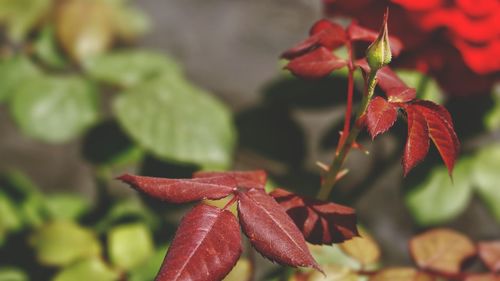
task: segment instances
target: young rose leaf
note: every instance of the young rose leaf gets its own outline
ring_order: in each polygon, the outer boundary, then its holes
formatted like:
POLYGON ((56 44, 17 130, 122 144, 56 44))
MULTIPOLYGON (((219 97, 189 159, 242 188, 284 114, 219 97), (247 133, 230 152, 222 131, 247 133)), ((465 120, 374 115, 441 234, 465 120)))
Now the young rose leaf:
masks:
POLYGON ((240 223, 244 232, 249 239, 256 250, 269 259, 278 263, 296 267, 299 266, 312 267, 320 271, 321 270, 309 251, 303 236, 292 220, 278 203, 270 196, 260 189, 252 189, 247 192, 238 193, 239 200, 238 207, 240 223))
POLYGON ((371 236, 368 232, 361 228, 359 237, 356 237, 339 245, 342 251, 353 258, 359 262, 364 266, 368 266, 376 264, 380 259, 381 255, 381 251, 379 246, 375 240, 371 236))
MULTIPOLYGON (((414 88, 410 88, 405 86, 406 87, 394 87, 390 88, 385 91, 386 95, 388 98, 389 102, 396 103, 400 102, 401 103, 408 102, 416 98, 416 91, 414 88)), ((382 75, 383 76, 384 75, 384 71, 383 70, 382 75)))
POLYGON ((289 70, 295 75, 302 78, 311 79, 318 79, 324 77, 328 75, 334 70, 341 68, 347 65, 346 61, 337 57, 330 51, 326 47, 321 47, 302 56, 293 59, 284 67, 289 70))
POLYGON ((455 149, 458 151, 460 148, 460 143, 458 138, 455 132, 452 118, 450 114, 447 109, 443 106, 427 100, 416 100, 415 103, 432 111, 444 118, 445 124, 447 125, 448 129, 452 135, 453 144, 455 145, 455 149))
POLYGON ((188 280, 211 281, 222 280, 230 271, 236 263, 242 251, 240 231, 236 217, 229 211, 206 205, 200 204, 191 210, 182 220, 155 281, 165 281, 188 280))
POLYGON ((319 36, 315 35, 317 36, 312 36, 301 42, 300 43, 284 52, 281 56, 282 58, 290 60, 305 54, 306 53, 319 45, 319 36))
POLYGON ((219 172, 197 172, 193 174, 193 178, 233 178, 239 188, 243 188, 252 189, 250 188, 264 189, 267 179, 267 175, 265 171, 261 170, 254 171, 241 171, 219 172))
MULTIPOLYGON (((405 103, 415 99, 416 95, 416 90, 407 86, 397 75, 394 71, 393 71, 387 66, 380 68, 377 72, 377 84, 385 93, 388 98, 388 101, 394 103, 405 103)), ((356 61, 356 65, 360 67, 365 73, 370 73, 370 68, 366 59, 361 59, 356 61)))
POLYGON ((451 175, 455 162, 459 152, 460 146, 458 138, 454 130, 452 122, 450 124, 451 118, 445 108, 429 101, 418 101, 410 105, 410 106, 419 111, 425 119, 427 124, 429 136, 435 145, 448 170, 449 174, 451 175))
POLYGON ((356 224, 357 221, 354 209, 334 203, 321 201, 302 197, 282 189, 277 188, 270 194, 285 210, 297 226, 302 232, 306 240, 311 243, 316 245, 338 243, 348 240, 358 235, 356 224))
POLYGON ((395 122, 397 118, 397 108, 394 104, 390 103, 383 98, 379 97, 376 97, 371 100, 367 109, 366 117, 366 123, 373 140, 377 135, 385 132, 392 127, 395 122))
POLYGON ((343 45, 346 41, 346 34, 343 27, 328 20, 323 19, 316 22, 311 28, 309 34, 311 35, 307 39, 299 43, 295 46, 284 52, 280 57, 287 59, 292 59, 302 55, 313 49, 317 47, 323 46, 330 50, 332 50, 343 45))
POLYGON ((403 157, 403 162, 402 160, 404 175, 406 176, 411 169, 416 166, 419 162, 423 160, 427 154, 429 149, 429 144, 428 129, 426 121, 423 115, 412 107, 406 105, 405 109, 407 116, 408 130, 408 134, 403 157))
MULTIPOLYGON (((350 40, 355 41, 364 41, 371 42, 377 39, 379 32, 371 30, 360 26, 354 22, 349 25, 347 29, 347 34, 350 40)), ((392 36, 389 36, 389 40, 392 53, 395 56, 399 55, 403 47, 403 46, 400 40, 392 36)))
POLYGON ((390 268, 390 267, 380 271, 371 277, 369 281, 432 281, 436 280, 436 278, 423 272, 420 272, 413 268, 409 267, 398 267, 390 268))
POLYGON ((151 196, 172 203, 183 203, 202 200, 203 199, 220 199, 229 195, 235 191, 238 186, 237 180, 232 177, 225 177, 185 179, 173 179, 138 176, 127 174, 125 174, 117 178, 120 180, 130 185, 134 188, 151 196))
POLYGON ((411 255, 416 263, 421 269, 435 271, 453 275, 460 273, 461 265, 464 260, 476 254, 476 248, 469 238, 458 232, 448 229, 433 229, 417 236, 411 239, 410 246, 411 255))
POLYGON ((318 36, 319 38, 318 42, 321 46, 325 47, 330 50, 333 50, 341 46, 346 43, 347 39, 347 35, 343 27, 340 25, 325 19, 321 19, 316 22, 311 28, 309 32, 310 36, 318 36))
POLYGON ((486 266, 493 272, 500 272, 500 240, 495 240, 497 241, 492 241, 482 242, 478 243, 478 246, 479 256, 486 266))

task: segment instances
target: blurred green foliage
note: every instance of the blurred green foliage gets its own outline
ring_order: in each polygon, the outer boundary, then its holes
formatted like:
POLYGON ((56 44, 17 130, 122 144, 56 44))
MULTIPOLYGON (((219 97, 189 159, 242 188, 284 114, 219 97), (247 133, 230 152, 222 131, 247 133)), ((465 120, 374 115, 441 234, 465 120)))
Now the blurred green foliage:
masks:
MULTIPOLYGON (((117 171, 137 168, 149 174, 148 165, 156 161, 164 164, 157 169, 165 176, 189 175, 195 169, 225 169, 230 167, 238 135, 230 111, 209 93, 192 84, 185 76, 182 67, 166 55, 156 51, 141 49, 134 45, 136 39, 150 28, 149 19, 128 0, 0 0, 0 26, 7 32, 0 40, 0 105, 7 109, 21 132, 36 141, 58 145, 82 139, 82 155, 93 166, 99 188, 96 201, 92 202, 79 195, 66 193, 42 194, 36 185, 19 172, 7 172, 0 177, 0 281, 52 280, 57 281, 148 281, 153 280, 167 251, 172 222, 166 217, 170 207, 158 207, 159 203, 135 197, 117 199, 107 193, 107 185, 117 171)), ((293 108, 323 110, 343 103, 344 95, 332 95, 331 88, 342 94, 347 86, 345 77, 336 72, 332 77, 319 81, 302 81, 289 75, 267 87, 262 105, 242 111, 237 118, 241 145, 247 149, 261 153, 270 159, 291 166, 291 172, 286 177, 288 186, 313 186, 318 177, 303 169, 307 151, 304 132, 292 115, 293 108)), ((458 161, 452 181, 443 167, 439 166, 411 185, 405 201, 416 222, 425 226, 448 222, 462 214, 475 194, 482 200, 496 219, 500 223, 500 195, 498 191, 500 146, 494 143, 469 152, 458 161)), ((361 268, 360 264, 336 247, 312 247, 315 258, 331 272, 342 274, 361 268)), ((445 103, 445 95, 434 80, 418 72, 405 70, 397 72, 405 82, 417 89, 419 98, 445 103)), ((484 127, 492 133, 500 130, 500 93, 495 93, 493 109, 484 117, 484 127)), ((248 260, 243 257, 226 281, 241 280, 250 273, 248 260)), ((331 131, 338 140, 338 123, 331 131)), ((270 190, 279 184, 270 181, 266 189, 270 190)), ((364 280, 358 276, 352 280, 364 280)))
POLYGON ((0 25, 7 33, 0 38, 0 104, 9 111, 15 124, 25 136, 41 142, 58 145, 81 139, 83 157, 93 165, 98 188, 96 201, 92 202, 79 195, 66 193, 44 194, 22 173, 14 171, 0 175, 0 280, 110 281, 119 280, 150 281, 154 278, 166 252, 168 240, 172 235, 165 213, 167 208, 151 208, 139 198, 131 197, 119 199, 107 193, 109 183, 116 172, 144 167, 152 155, 163 163, 200 168, 225 169, 231 165, 236 135, 230 111, 210 94, 187 80, 181 67, 166 54, 134 47, 135 40, 151 27, 148 17, 126 0, 0 0, 0 25))
POLYGON ((33 267, 50 268, 52 273, 47 280, 118 280, 121 275, 130 275, 131 280, 142 281, 151 280, 156 274, 166 251, 166 238, 155 239, 154 233, 166 227, 167 221, 137 200, 118 201, 103 209, 91 208, 89 202, 75 195, 61 193, 42 195, 34 185, 22 174, 15 172, 3 176, 0 183, 0 280, 46 280, 41 277, 33 276, 36 272, 22 271, 23 266, 33 267), (19 260, 8 255, 11 247, 15 247, 19 260), (35 219, 28 214, 38 214, 35 219), (27 213, 21 210, 32 210, 27 213), (34 261, 29 259, 34 255, 34 261))
POLYGON ((17 30, 7 37, 0 55, 0 102, 6 102, 14 120, 22 132, 28 136, 41 141, 56 144, 70 141, 85 134, 88 129, 110 119, 102 109, 108 107, 102 96, 111 93, 112 118, 116 119, 127 135, 134 141, 133 145, 162 159, 177 162, 195 164, 201 167, 223 169, 230 165, 236 138, 230 112, 208 93, 191 84, 184 76, 182 70, 172 59, 160 53, 134 48, 111 48, 118 43, 128 45, 149 28, 147 17, 125 1, 113 0, 34 0, 10 1, 0 1, 0 22, 9 30, 17 30), (27 19, 20 23, 21 14, 27 19))

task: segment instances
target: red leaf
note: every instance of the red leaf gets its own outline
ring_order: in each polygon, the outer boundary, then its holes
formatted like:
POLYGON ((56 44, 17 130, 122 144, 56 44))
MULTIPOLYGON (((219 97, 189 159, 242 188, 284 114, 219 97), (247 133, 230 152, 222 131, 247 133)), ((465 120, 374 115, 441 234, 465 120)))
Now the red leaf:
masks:
POLYGON ((340 243, 359 235, 356 225, 357 221, 354 209, 344 206, 338 204, 305 198, 279 188, 273 191, 270 195, 274 197, 276 201, 280 204, 302 232, 307 241, 313 244, 325 244, 340 243))
POLYGON ((298 57, 319 46, 320 35, 315 35, 315 36, 311 36, 306 39, 295 46, 289 49, 282 54, 281 57, 289 60, 298 57))
POLYGON ((405 106, 404 108, 407 114, 408 130, 408 134, 403 159, 403 165, 404 175, 406 176, 411 169, 416 166, 419 162, 423 160, 427 154, 429 149, 429 145, 428 128, 427 123, 423 115, 417 110, 410 106, 405 106))
POLYGON ((311 27, 310 32, 310 37, 288 50, 283 53, 280 57, 287 59, 292 59, 302 55, 310 51, 315 48, 322 46, 328 48, 326 49, 332 50, 344 44, 346 40, 346 34, 344 30, 341 26, 330 21, 325 19, 323 19, 318 21, 311 27))
POLYGON ((333 50, 345 44, 347 40, 347 35, 343 27, 340 25, 325 19, 321 19, 316 22, 311 28, 309 32, 311 36, 319 36, 318 44, 330 50, 333 50))
POLYGON ((367 109, 367 113, 366 123, 373 140, 377 135, 386 131, 392 127, 397 118, 397 108, 394 104, 387 102, 384 98, 376 97, 371 100, 367 109))
POLYGON ((444 107, 440 106, 429 101, 418 101, 410 105, 420 112, 424 116, 427 123, 429 135, 439 152, 447 168, 450 175, 451 175, 456 159, 458 155, 460 146, 458 138, 451 123, 450 124, 451 118, 444 107))
POLYGON ((482 242, 478 243, 478 247, 479 255, 481 259, 488 268, 493 272, 500 272, 500 240, 496 240, 498 241, 494 241, 482 242))
POLYGON ((220 172, 197 172, 193 174, 193 178, 231 178, 235 180, 239 188, 246 188, 248 189, 253 188, 264 189, 266 184, 267 179, 267 175, 265 171, 261 170, 254 171, 242 171, 220 172))
MULTIPOLYGON (((375 31, 362 27, 357 24, 353 22, 347 29, 347 34, 351 41, 364 41, 371 42, 375 41, 379 34, 379 32, 375 31)), ((403 46, 400 40, 392 36, 389 36, 389 40, 392 54, 395 56, 399 55, 403 47, 403 46)))
POLYGON ((453 136, 453 142, 457 151, 459 151, 460 147, 460 143, 458 138, 456 135, 454 128, 453 122, 450 114, 446 108, 440 105, 434 103, 430 101, 422 100, 417 100, 416 103, 421 105, 437 113, 442 117, 444 118, 447 124, 446 124, 449 128, 450 132, 453 136))
POLYGON ((238 181, 232 177, 199 178, 193 179, 173 179, 138 176, 127 174, 125 174, 117 178, 132 186, 132 187, 153 197, 173 203, 183 203, 201 200, 204 199, 218 199, 226 197, 235 191, 238 186, 238 181))
MULTIPOLYGON (((404 103, 415 99, 416 95, 416 90, 407 86, 387 65, 378 70, 377 75, 377 83, 379 87, 383 90, 388 98, 388 101, 393 103, 400 102, 404 103)), ((356 65, 363 69, 364 72, 369 74, 370 68, 365 58, 360 60, 356 61, 356 65)))
POLYGON ((416 91, 414 88, 410 88, 410 87, 405 86, 403 87, 398 87, 388 88, 385 92, 389 102, 396 103, 403 103, 408 102, 415 99, 416 95, 416 91))
POLYGON ((160 281, 192 280, 207 281, 211 281, 222 280, 230 271, 236 263, 242 251, 241 242, 241 237, 238 222, 236 218, 230 211, 221 209, 211 206, 200 204, 191 210, 182 220, 160 270, 155 280, 160 281))
POLYGON ((250 240, 255 249, 263 255, 273 261, 295 267, 300 266, 312 267, 321 271, 319 266, 310 253, 303 236, 292 220, 286 213, 282 207, 271 197, 262 190, 252 189, 247 192, 238 193, 239 200, 238 207, 240 223, 244 232, 250 240))
POLYGON ((304 78, 312 79, 316 79, 324 77, 330 74, 333 70, 341 68, 347 65, 346 61, 337 57, 330 52, 326 47, 321 47, 317 49, 302 56, 292 59, 285 68, 291 71, 295 75, 304 78))

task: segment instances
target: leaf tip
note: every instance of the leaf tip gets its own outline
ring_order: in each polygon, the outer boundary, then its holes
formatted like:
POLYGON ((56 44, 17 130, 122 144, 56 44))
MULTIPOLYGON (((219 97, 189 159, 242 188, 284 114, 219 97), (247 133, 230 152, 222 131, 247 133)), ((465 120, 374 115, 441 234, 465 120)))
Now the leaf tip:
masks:
POLYGON ((124 174, 123 174, 115 178, 117 180, 119 180, 125 183, 131 184, 134 180, 134 176, 130 174, 126 173, 124 174))

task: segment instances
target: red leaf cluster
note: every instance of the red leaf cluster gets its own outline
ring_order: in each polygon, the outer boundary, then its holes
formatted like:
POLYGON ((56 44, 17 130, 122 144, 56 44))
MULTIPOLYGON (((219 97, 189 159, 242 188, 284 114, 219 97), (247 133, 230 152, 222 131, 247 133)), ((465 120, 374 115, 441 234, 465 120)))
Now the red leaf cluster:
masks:
MULTIPOLYGON (((372 42, 377 38, 378 32, 362 27, 353 22, 348 26, 346 30, 341 26, 326 19, 323 19, 316 22, 310 30, 308 38, 283 53, 282 57, 291 61, 284 67, 291 71, 294 75, 308 79, 316 79, 324 77, 328 75, 333 71, 348 65, 348 61, 338 57, 332 51, 346 44, 350 45, 358 41, 372 42)), ((390 38, 393 55, 397 55, 401 51, 402 45, 398 39, 390 38)))
POLYGON ((293 220, 297 226, 302 232, 307 241, 313 244, 325 244, 340 243, 359 235, 356 225, 356 215, 354 209, 341 205, 330 202, 325 202, 313 199, 302 197, 282 189, 278 188, 270 194, 286 211, 293 220))
POLYGON ((359 25, 368 28, 375 28, 379 26, 379 16, 388 6, 391 11, 391 20, 389 18, 390 32, 402 40, 405 49, 396 63, 406 67, 411 67, 430 74, 438 79, 440 85, 448 91, 450 95, 470 95, 482 93, 489 93, 492 86, 500 77, 500 60, 496 59, 500 54, 500 29, 498 28, 500 19, 500 2, 496 0, 447 0, 351 0, 347 1, 329 0, 323 0, 325 12, 328 16, 346 16, 353 17, 359 25))
MULTIPOLYGON (((306 236, 298 229, 295 215, 290 216, 290 208, 283 208, 283 197, 278 195, 281 205, 265 192, 266 175, 265 171, 250 171, 246 172, 203 172, 195 173, 192 179, 173 179, 146 177, 126 174, 118 178, 138 190, 156 198, 173 203, 183 203, 208 199, 219 199, 230 195, 234 195, 232 202, 238 201, 239 225, 256 250, 269 259, 285 265, 310 267, 322 271, 308 250, 304 236, 316 243, 330 243, 343 241, 357 235, 355 214, 353 209, 335 204, 304 199, 292 193, 285 193, 292 199, 296 208, 311 208, 312 212, 302 219, 310 224, 320 222, 324 228, 321 236, 314 236, 310 231, 306 236)), ((158 281, 191 280, 209 281, 222 279, 233 268, 241 253, 241 238, 237 218, 225 208, 221 209, 203 204, 199 204, 184 217, 176 233, 156 280, 158 281)), ((280 190, 282 196, 285 190, 280 190)))
MULTIPOLYGON (((386 131, 392 127, 397 118, 398 109, 403 110, 406 114, 408 129, 407 139, 403 156, 403 167, 405 175, 420 162, 424 159, 428 152, 430 140, 434 143, 450 174, 451 175, 460 148, 460 144, 454 129, 453 123, 449 112, 442 106, 429 101, 420 100, 415 98, 416 94, 415 89, 409 87, 397 77, 397 75, 388 67, 384 67, 377 72, 377 78, 378 84, 386 94, 387 100, 381 97, 376 97, 371 100, 366 113, 365 123, 370 134, 374 138, 379 134, 386 131)), ((369 67, 365 60, 361 60, 356 63, 366 72, 369 72, 369 67)))

